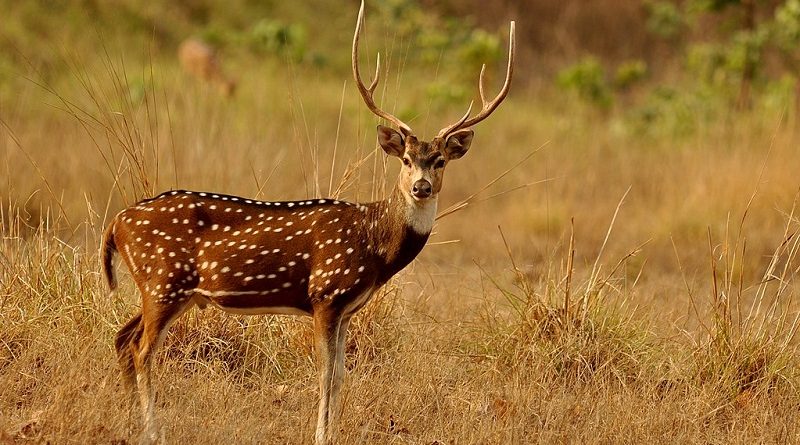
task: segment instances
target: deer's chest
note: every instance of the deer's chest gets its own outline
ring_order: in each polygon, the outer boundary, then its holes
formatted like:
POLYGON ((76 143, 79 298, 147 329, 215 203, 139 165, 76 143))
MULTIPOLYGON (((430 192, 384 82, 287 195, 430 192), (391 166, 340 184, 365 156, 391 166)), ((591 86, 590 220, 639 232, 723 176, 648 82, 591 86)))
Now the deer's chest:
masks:
POLYGON ((403 235, 387 253, 377 261, 382 262, 381 272, 378 277, 378 284, 382 285, 411 262, 421 251, 427 241, 429 234, 420 234, 409 228, 406 228, 403 235))

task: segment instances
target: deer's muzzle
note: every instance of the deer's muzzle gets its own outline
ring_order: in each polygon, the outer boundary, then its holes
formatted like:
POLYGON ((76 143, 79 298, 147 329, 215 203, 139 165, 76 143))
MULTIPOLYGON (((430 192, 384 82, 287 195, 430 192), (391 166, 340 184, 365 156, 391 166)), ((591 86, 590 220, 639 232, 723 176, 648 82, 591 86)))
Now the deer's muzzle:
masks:
POLYGON ((428 180, 422 179, 413 183, 412 190, 412 194, 415 198, 420 199, 425 199, 431 196, 432 192, 432 185, 428 180))

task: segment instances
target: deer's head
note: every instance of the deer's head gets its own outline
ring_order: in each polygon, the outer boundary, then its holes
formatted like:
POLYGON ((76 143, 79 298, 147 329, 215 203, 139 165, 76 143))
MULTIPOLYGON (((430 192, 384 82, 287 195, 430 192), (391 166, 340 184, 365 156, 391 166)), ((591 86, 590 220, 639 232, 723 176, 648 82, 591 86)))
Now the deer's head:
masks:
POLYGON ((363 83, 358 66, 358 45, 364 18, 364 4, 362 0, 353 41, 352 58, 352 67, 357 86, 367 106, 373 113, 397 126, 400 131, 384 126, 378 126, 378 143, 386 153, 402 160, 403 166, 400 173, 399 182, 400 189, 411 202, 423 203, 437 197, 442 185, 442 181, 445 168, 450 161, 460 158, 469 150, 474 133, 472 127, 490 115, 506 97, 510 86, 513 70, 515 25, 513 20, 510 24, 509 51, 507 71, 505 82, 497 96, 491 101, 487 100, 484 93, 484 82, 485 64, 481 70, 479 78, 479 91, 482 103, 482 109, 477 115, 470 117, 472 104, 461 119, 449 126, 444 128, 430 142, 420 141, 408 125, 396 117, 380 109, 375 103, 373 96, 380 77, 380 54, 378 54, 374 79, 368 87, 363 83))
POLYGON ((470 129, 459 130, 447 136, 446 140, 442 138, 435 138, 430 142, 420 141, 412 134, 404 137, 400 132, 385 126, 378 126, 378 141, 383 150, 388 154, 401 159, 403 165, 400 172, 399 183, 400 189, 409 197, 415 201, 420 202, 436 197, 441 189, 443 176, 446 165, 452 160, 462 157, 468 151, 474 132, 470 129))

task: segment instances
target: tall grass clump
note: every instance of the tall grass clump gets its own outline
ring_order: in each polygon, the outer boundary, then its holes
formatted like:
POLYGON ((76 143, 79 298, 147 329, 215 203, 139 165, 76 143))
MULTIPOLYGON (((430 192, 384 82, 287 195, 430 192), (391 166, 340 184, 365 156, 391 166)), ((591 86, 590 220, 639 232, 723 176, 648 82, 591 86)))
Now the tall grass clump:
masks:
POLYGON ((713 387, 721 396, 733 399, 740 397, 767 396, 776 392, 795 391, 798 381, 797 344, 795 340, 799 321, 796 311, 797 273, 800 268, 798 232, 800 228, 794 206, 786 217, 785 229, 777 246, 760 274, 754 274, 747 270, 752 261, 748 261, 747 240, 744 231, 746 211, 737 230, 727 229, 722 240, 715 243, 711 230, 708 234, 711 280, 709 295, 710 321, 702 324, 703 334, 695 344, 694 357, 694 377, 700 385, 713 387))
POLYGON ((491 329, 479 335, 486 335, 486 353, 496 358, 499 367, 512 370, 519 366, 537 369, 545 381, 576 382, 605 381, 614 384, 627 385, 645 379, 653 364, 655 340, 645 323, 637 319, 628 308, 638 276, 634 278, 628 276, 626 261, 640 252, 638 248, 619 260, 610 271, 605 271, 601 261, 602 249, 591 267, 584 270, 577 269, 574 263, 575 251, 574 234, 570 234, 568 247, 559 267, 551 264, 541 276, 533 277, 518 267, 507 243, 506 245, 514 277, 512 286, 502 284, 498 279, 486 275, 502 296, 509 310, 504 317, 494 310, 487 311, 485 325, 491 329))
POLYGON ((0 356, 0 404, 3 408, 0 418, 0 438, 13 443, 48 443, 62 442, 64 437, 83 437, 89 440, 107 441, 115 439, 123 426, 114 419, 103 418, 102 409, 116 409, 113 396, 117 389, 115 378, 110 378, 114 362, 98 359, 111 352, 114 325, 122 321, 118 317, 125 311, 124 302, 111 298, 98 291, 99 277, 93 252, 88 253, 79 247, 73 247, 52 236, 52 228, 45 222, 32 234, 22 236, 25 230, 17 225, 19 220, 13 214, 3 213, 0 223, 0 356), (84 406, 92 402, 102 411, 84 410, 84 406))

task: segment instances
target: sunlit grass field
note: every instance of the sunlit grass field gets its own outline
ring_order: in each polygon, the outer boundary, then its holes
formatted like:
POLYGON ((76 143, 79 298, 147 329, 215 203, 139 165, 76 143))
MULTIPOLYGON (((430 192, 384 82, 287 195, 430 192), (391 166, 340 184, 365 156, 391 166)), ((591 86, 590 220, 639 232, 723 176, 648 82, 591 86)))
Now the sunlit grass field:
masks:
MULTIPOLYGON (((339 443, 490 444, 517 443, 783 443, 800 441, 800 361, 797 354, 798 193, 800 189, 800 132, 792 108, 764 107, 697 123, 695 131, 679 134, 635 131, 620 112, 600 113, 528 80, 526 69, 518 69, 511 95, 489 119, 477 126, 471 152, 448 168, 440 201, 441 216, 423 253, 380 292, 351 325, 339 443)), ((331 195, 353 201, 379 200, 391 187, 399 166, 375 147, 375 120, 363 105, 346 70, 324 70, 274 59, 232 58, 226 66, 239 82, 231 99, 182 72, 171 54, 131 56, 111 42, 93 54, 56 51, 69 68, 62 78, 38 77, 36 67, 12 81, 13 91, 0 96, 0 220, 0 443, 137 443, 140 419, 121 385, 113 344, 115 332, 138 310, 139 296, 122 265, 119 290, 110 295, 99 273, 98 238, 115 213, 139 199, 172 188, 214 191, 276 201, 331 195)), ((318 391, 309 320, 284 316, 241 317, 196 308, 174 326, 159 353, 155 373, 158 415, 166 443, 309 443, 313 435, 318 391)), ((431 101, 424 88, 437 75, 405 66, 396 54, 378 94, 386 109, 403 111, 420 137, 428 138, 463 114, 468 103, 431 101)), ((338 45, 349 47, 352 30, 344 30, 338 45)), ((364 55, 371 63, 378 38, 364 55)))

